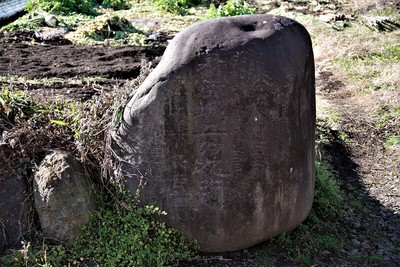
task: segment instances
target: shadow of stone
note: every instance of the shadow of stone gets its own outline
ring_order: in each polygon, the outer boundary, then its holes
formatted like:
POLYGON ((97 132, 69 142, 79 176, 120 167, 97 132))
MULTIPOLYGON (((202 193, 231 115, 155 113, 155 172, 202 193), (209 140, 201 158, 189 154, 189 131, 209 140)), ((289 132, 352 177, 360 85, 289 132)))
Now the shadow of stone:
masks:
POLYGON ((344 248, 341 252, 343 256, 354 266, 365 266, 365 264, 376 264, 380 266, 397 266, 400 262, 400 214, 387 208, 383 205, 374 197, 370 195, 358 171, 359 167, 353 160, 351 148, 346 143, 341 140, 339 131, 324 128, 328 134, 329 142, 324 145, 322 152, 322 158, 330 162, 335 176, 340 182, 342 190, 346 197, 343 204, 343 211, 346 213, 342 227, 345 240, 344 248))

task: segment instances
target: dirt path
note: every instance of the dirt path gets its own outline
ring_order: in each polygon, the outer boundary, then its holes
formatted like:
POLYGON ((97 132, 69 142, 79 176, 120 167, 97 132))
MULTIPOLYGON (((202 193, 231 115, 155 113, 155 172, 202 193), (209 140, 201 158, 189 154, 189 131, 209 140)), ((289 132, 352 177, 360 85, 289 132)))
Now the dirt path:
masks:
POLYGON ((348 89, 344 83, 334 77, 336 76, 317 65, 317 102, 324 104, 342 117, 332 130, 335 135, 342 133, 342 138, 338 138, 329 148, 327 157, 332 164, 337 176, 343 183, 343 187, 348 194, 354 196, 358 201, 350 205, 354 208, 346 219, 348 225, 346 242, 347 250, 342 253, 348 257, 359 257, 366 258, 376 257, 386 264, 385 266, 397 266, 400 262, 400 160, 400 153, 399 146, 388 147, 385 143, 385 134, 388 129, 378 127, 379 117, 376 112, 383 107, 399 105, 400 99, 397 92, 378 92, 366 95, 355 94, 348 89))

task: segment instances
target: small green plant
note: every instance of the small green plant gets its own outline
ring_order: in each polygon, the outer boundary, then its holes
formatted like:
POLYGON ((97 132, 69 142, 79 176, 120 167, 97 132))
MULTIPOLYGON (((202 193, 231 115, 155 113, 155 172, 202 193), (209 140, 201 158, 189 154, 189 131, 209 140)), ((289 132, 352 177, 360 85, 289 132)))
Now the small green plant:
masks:
POLYGON ((371 255, 370 258, 373 263, 378 264, 382 263, 383 259, 384 258, 380 255, 371 255))
POLYGON ((145 34, 142 30, 135 27, 132 24, 128 19, 122 16, 114 15, 104 15, 96 18, 96 19, 85 24, 78 30, 76 36, 81 36, 81 40, 82 39, 86 40, 86 43, 102 43, 110 45, 122 45, 120 44, 128 45, 126 44, 135 45, 143 45, 146 38, 145 34))
POLYGON ((12 123, 15 117, 18 116, 22 118, 25 118, 30 116, 39 110, 40 108, 38 104, 27 97, 25 93, 21 91, 17 91, 13 92, 6 90, 0 91, 0 115, 7 120, 12 123))
POLYGON ((188 12, 188 8, 195 6, 201 3, 201 1, 197 0, 151 0, 152 2, 155 6, 163 11, 169 12, 182 15, 186 15, 188 12))
POLYGON ((337 113, 338 112, 334 112, 330 114, 328 120, 329 122, 334 123, 338 123, 342 118, 341 114, 337 113))
POLYGON ((104 0, 102 1, 97 1, 101 6, 107 8, 111 8, 115 10, 119 10, 128 9, 132 7, 132 1, 118 0, 104 0))
POLYGON ((339 135, 339 139, 344 142, 344 143, 348 141, 349 137, 349 136, 348 134, 344 132, 340 132, 339 135))
POLYGON ((400 144, 400 136, 399 136, 392 134, 388 134, 387 137, 388 138, 386 142, 386 145, 389 147, 395 146, 400 144))
POLYGON ((227 4, 222 4, 217 8, 214 4, 210 4, 210 6, 207 12, 204 16, 203 19, 208 19, 220 17, 231 16, 239 15, 254 14, 256 13, 257 9, 252 7, 245 1, 239 1, 229 0, 225 3, 227 4))

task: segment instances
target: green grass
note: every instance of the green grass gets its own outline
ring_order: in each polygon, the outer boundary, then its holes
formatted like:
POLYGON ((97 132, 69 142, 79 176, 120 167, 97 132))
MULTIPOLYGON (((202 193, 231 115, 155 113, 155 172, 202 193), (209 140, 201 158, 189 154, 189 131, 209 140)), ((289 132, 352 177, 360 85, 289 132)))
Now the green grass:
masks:
POLYGON ((250 6, 249 2, 243 1, 239 1, 229 0, 224 4, 220 4, 217 8, 214 4, 210 4, 209 8, 207 12, 203 17, 203 19, 210 19, 220 17, 234 16, 238 15, 255 14, 258 8, 250 6))
POLYGON ((384 135, 385 140, 385 144, 387 148, 391 148, 400 144, 400 108, 391 108, 384 106, 379 109, 376 113, 380 119, 375 123, 375 127, 381 131, 384 135))
POLYGON ((321 119, 322 119, 331 125, 337 123, 339 123, 342 119, 343 115, 338 112, 335 111, 331 108, 325 105, 321 102, 318 102, 317 105, 317 116, 321 119))
POLYGON ((388 134, 387 137, 386 145, 389 147, 394 147, 392 146, 400 145, 400 136, 391 134, 388 134))
POLYGON ((157 8, 162 11, 169 12, 176 14, 183 15, 187 15, 189 11, 187 10, 190 8, 198 5, 203 1, 197 0, 150 0, 151 3, 157 8))
POLYGON ((342 248, 344 240, 340 232, 340 221, 344 216, 343 203, 344 195, 341 190, 339 181, 334 176, 330 165, 327 161, 316 161, 316 179, 314 203, 310 214, 306 220, 294 231, 282 234, 270 241, 270 245, 275 244, 285 251, 288 262, 296 262, 301 264, 310 265, 318 263, 321 251, 329 251, 334 254, 342 248))

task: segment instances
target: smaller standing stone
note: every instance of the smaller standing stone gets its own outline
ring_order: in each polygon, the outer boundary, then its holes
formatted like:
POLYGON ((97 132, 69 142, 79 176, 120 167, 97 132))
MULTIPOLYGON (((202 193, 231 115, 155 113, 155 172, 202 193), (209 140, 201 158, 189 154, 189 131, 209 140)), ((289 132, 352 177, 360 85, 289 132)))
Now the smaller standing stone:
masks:
MULTIPOLYGON (((27 191, 25 179, 16 177, 12 175, 9 176, 5 175, 2 169, 3 173, 0 173, 0 252, 4 251, 11 248, 16 248, 20 247, 23 235, 27 232, 28 219, 28 210, 25 205, 27 198, 26 190, 27 191)), ((4 162, 0 161, 1 167, 4 162)))
POLYGON ((35 176, 34 183, 34 193, 35 203, 43 232, 48 237, 66 243, 71 243, 79 234, 82 226, 88 222, 90 214, 96 209, 96 195, 89 179, 82 165, 70 155, 65 152, 59 151, 56 151, 46 156, 42 162, 35 176))

